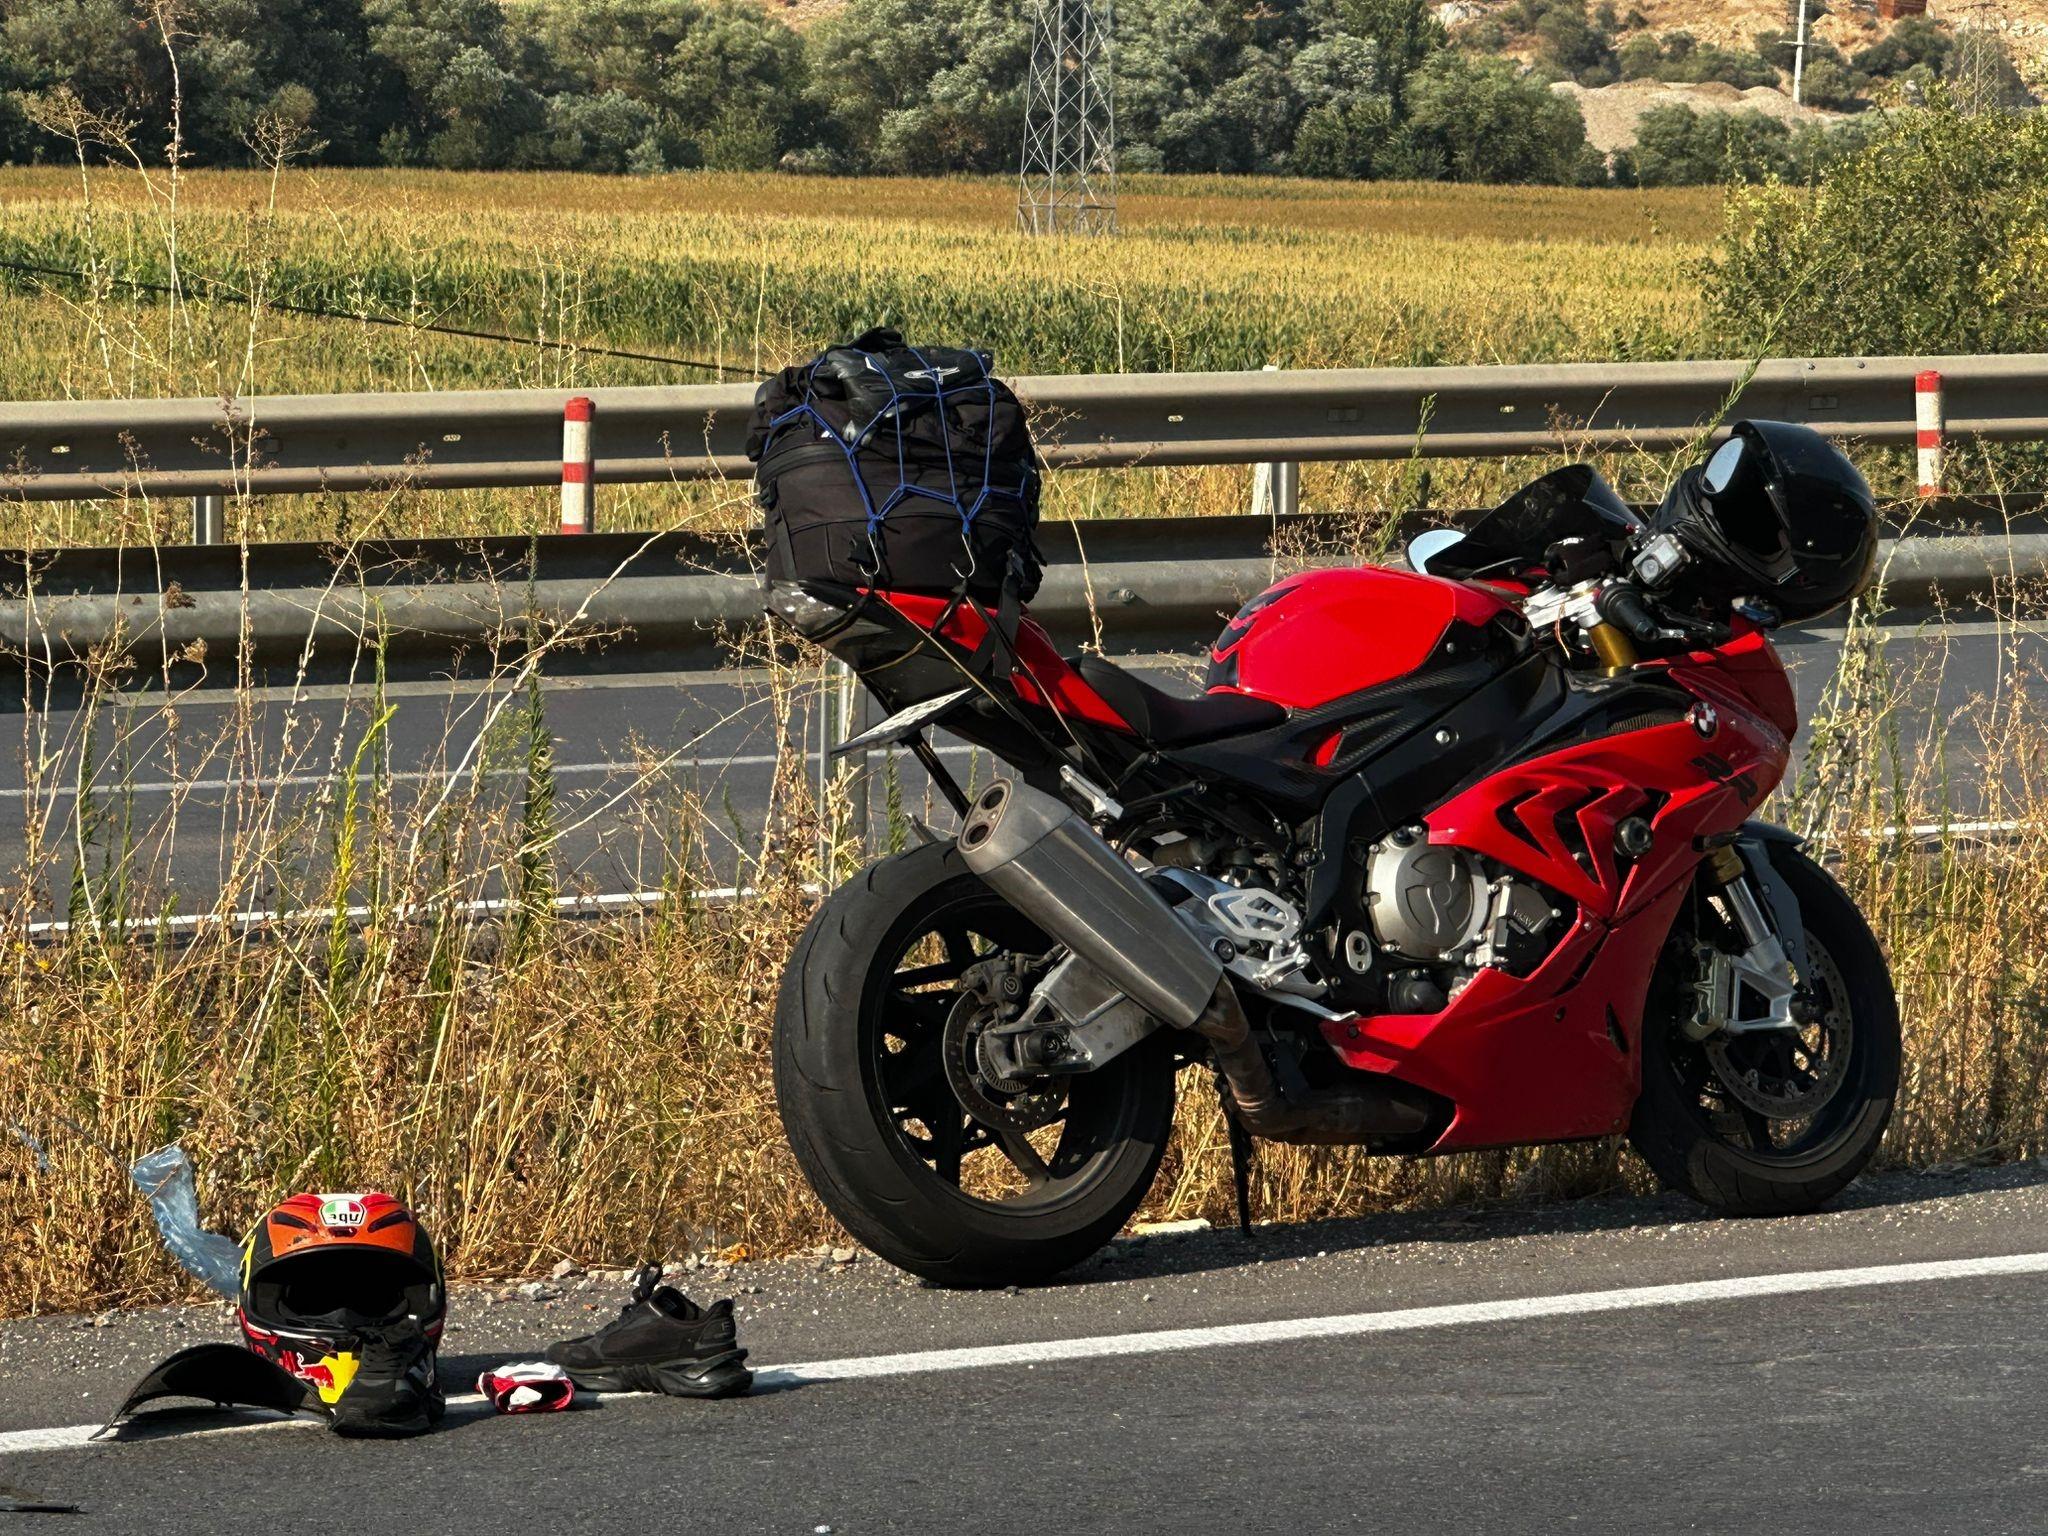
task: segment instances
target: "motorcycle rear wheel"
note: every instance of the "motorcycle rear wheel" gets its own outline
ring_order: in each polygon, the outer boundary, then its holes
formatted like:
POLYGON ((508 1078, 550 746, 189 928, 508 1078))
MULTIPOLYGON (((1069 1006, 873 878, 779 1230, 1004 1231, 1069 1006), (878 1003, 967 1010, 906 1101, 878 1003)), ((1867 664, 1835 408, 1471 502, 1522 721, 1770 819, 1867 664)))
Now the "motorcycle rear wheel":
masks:
POLYGON ((1037 1085, 1056 1105, 1033 1098, 1031 1120, 1056 1115, 1029 1132, 976 1120, 949 1083, 946 1041, 967 967, 1002 951, 1038 955, 1051 947, 1047 938, 970 873, 949 842, 885 857, 833 892, 813 917, 785 969, 778 998, 773 1043, 775 1089, 785 1132, 809 1182, 829 1211, 868 1248, 898 1266, 947 1286, 978 1287, 1042 1281, 1089 1256, 1115 1234, 1146 1197, 1172 1129, 1175 1068, 1168 1041, 1157 1036, 1092 1073, 1037 1085))
POLYGON ((1891 1115, 1900 1073, 1900 1027, 1895 993, 1881 950, 1861 913, 1835 880, 1796 848, 1772 847, 1772 863, 1799 903, 1810 959, 1799 981, 1808 990, 1816 1020, 1795 1039, 1747 1035, 1734 1041, 1694 1042, 1684 1032, 1693 937, 1714 921, 1695 890, 1652 983, 1642 1042, 1642 1087, 1630 1129, 1631 1142, 1663 1183, 1726 1215, 1779 1215, 1812 1212, 1852 1182, 1876 1152, 1891 1115))

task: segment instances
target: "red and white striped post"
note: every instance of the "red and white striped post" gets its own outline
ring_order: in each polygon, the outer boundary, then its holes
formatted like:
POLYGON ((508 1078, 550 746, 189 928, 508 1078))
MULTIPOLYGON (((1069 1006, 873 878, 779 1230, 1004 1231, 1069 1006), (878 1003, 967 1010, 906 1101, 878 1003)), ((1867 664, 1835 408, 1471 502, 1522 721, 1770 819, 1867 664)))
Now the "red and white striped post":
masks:
POLYGON ((1943 492, 1945 413, 1942 374, 1935 370, 1924 370, 1916 376, 1916 429, 1918 494, 1922 497, 1937 497, 1943 492))
POLYGON ((564 535, 590 533, 594 528, 593 481, 593 401, 588 397, 578 396, 568 400, 564 407, 561 522, 561 531, 564 535))

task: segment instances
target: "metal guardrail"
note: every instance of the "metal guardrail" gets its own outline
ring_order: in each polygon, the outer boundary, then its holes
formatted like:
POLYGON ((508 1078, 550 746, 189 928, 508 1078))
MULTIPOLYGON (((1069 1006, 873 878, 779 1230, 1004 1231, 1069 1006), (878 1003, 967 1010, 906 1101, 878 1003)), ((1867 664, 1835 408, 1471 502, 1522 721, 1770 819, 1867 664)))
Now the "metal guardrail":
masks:
MULTIPOLYGON (((135 682, 232 685, 243 645, 259 672, 290 674, 305 660, 316 677, 358 669, 366 637, 380 635, 393 670, 447 671, 453 657, 519 650, 536 634, 584 637, 556 651, 550 670, 610 672, 716 666, 730 658, 730 641, 759 617, 762 596, 746 542, 689 535, 599 534, 576 537, 449 539, 355 545, 283 544, 251 546, 245 592, 241 550, 231 546, 8 552, 0 556, 0 658, 59 671, 96 648, 132 659, 135 682)), ((1031 611, 1064 644, 1096 638, 1121 651, 1184 649, 1208 644, 1228 615, 1289 568, 1348 560, 1350 520, 1323 513, 1285 517, 1182 517, 1042 525, 1047 577, 1031 611)), ((1891 600, 1902 605, 1981 594, 2014 576, 2048 572, 2048 535, 2031 516, 2018 532, 1889 539, 1882 553, 1891 600)), ((1939 524, 1967 526, 1990 509, 1952 501, 1934 509, 1939 524)))
MULTIPOLYGON (((1053 467, 1103 467, 1471 456, 1682 446, 1723 416, 1753 415, 1808 423, 1825 432, 1888 445, 1914 441, 1914 377, 1930 367, 1943 375, 1950 438, 2000 440, 2048 437, 2048 355, 1627 363, 1141 375, 1043 376, 1016 379, 1053 467)), ((557 485, 565 392, 535 390, 266 397, 247 400, 126 400, 0 404, 0 496, 49 501, 146 494, 195 496, 387 489, 557 485)), ((743 448, 753 389, 749 385, 594 389, 597 478, 615 483, 748 475, 743 448)))

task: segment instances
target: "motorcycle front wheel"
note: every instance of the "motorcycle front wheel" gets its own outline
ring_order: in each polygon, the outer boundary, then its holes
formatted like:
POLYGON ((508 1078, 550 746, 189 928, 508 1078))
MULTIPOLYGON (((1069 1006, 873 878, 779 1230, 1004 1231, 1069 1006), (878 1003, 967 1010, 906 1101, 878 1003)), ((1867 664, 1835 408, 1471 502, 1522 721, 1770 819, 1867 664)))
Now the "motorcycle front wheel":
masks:
POLYGON ((1900 1023, 1890 975, 1875 936, 1845 891, 1819 865, 1791 846, 1773 846, 1771 863, 1797 900, 1805 931, 1806 964, 1796 977, 1802 992, 1798 1028, 1694 1039, 1688 1029, 1700 974, 1699 946, 1739 944, 1732 925, 1704 885, 1691 892, 1652 983, 1642 1035, 1642 1087, 1630 1129, 1631 1143, 1662 1181, 1726 1215, 1796 1214, 1814 1210, 1851 1183, 1875 1154, 1891 1114, 1900 1072, 1900 1023))
POLYGON ((1150 1188, 1172 1128, 1175 1066, 1168 1041, 1157 1035, 1090 1074, 1020 1083, 986 1081, 974 1043, 974 997, 963 995, 970 968, 1007 955, 1041 956, 1051 941, 969 872, 949 842, 883 858, 829 895, 808 925, 782 976, 773 1037, 774 1079, 780 1115, 792 1149, 819 1199, 852 1235, 889 1262, 944 1285, 992 1286, 1044 1280, 1087 1257, 1110 1239, 1136 1210, 1150 1188))

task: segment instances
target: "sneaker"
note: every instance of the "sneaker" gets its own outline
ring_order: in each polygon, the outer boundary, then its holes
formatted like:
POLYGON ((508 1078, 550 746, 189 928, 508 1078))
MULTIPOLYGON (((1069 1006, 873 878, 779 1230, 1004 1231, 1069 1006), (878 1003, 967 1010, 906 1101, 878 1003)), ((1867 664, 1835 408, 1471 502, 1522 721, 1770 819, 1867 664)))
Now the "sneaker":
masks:
POLYGON ((593 1334, 549 1345, 544 1358, 567 1369, 577 1388, 600 1393, 642 1391, 689 1397, 716 1398, 742 1393, 751 1386, 754 1374, 743 1366, 747 1351, 738 1347, 731 1300, 722 1300, 701 1309, 674 1288, 659 1284, 661 1267, 649 1265, 638 1273, 632 1299, 613 1323, 593 1334))
POLYGON ((359 1363, 352 1378, 332 1407, 331 1429, 340 1434, 361 1437, 399 1437, 425 1433, 442 1419, 446 1401, 436 1373, 435 1343, 415 1319, 404 1322, 362 1330, 356 1339, 359 1363))

